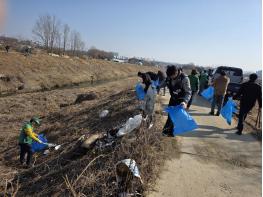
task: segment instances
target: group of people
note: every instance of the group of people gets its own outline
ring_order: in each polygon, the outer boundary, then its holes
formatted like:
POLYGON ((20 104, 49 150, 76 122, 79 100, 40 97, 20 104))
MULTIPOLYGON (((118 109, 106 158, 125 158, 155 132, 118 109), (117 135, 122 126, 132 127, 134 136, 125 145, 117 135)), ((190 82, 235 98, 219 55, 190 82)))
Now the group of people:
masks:
MULTIPOLYGON (((143 73, 138 71, 138 76, 142 79, 142 83, 145 85, 144 90, 145 94, 143 107, 142 108, 144 117, 148 120, 148 126, 151 126, 153 120, 156 91, 159 93, 160 89, 164 88, 163 95, 165 95, 165 87, 168 87, 170 95, 170 100, 168 106, 175 106, 180 105, 186 109, 190 108, 193 98, 203 90, 208 87, 208 75, 206 72, 202 72, 199 76, 196 70, 192 70, 191 75, 188 76, 183 73, 182 69, 173 65, 169 65, 166 70, 166 76, 161 70, 157 73, 149 72, 143 73), (157 81, 159 83, 153 83, 157 81)), ((244 120, 249 112, 254 106, 257 99, 260 110, 262 106, 261 97, 261 86, 256 83, 257 78, 257 74, 250 74, 249 81, 242 84, 238 92, 233 99, 240 99, 239 119, 236 134, 241 135, 242 133, 244 120)), ((20 154, 20 163, 29 167, 31 166, 32 154, 32 150, 31 146, 34 140, 39 143, 43 143, 38 137, 38 136, 33 130, 40 125, 40 118, 34 117, 28 122, 27 122, 22 126, 19 138, 20 154), (27 154, 26 163, 25 162, 25 157, 27 154)), ((216 115, 219 116, 230 80, 224 71, 221 71, 220 76, 215 79, 211 84, 214 88, 214 96, 212 101, 210 114, 214 115, 215 108, 216 104, 218 108, 216 115)), ((173 136, 173 131, 174 125, 169 115, 162 132, 163 136, 173 136)))
MULTIPOLYGON (((155 97, 152 93, 153 89, 156 87, 158 94, 161 88, 168 87, 171 97, 168 106, 175 106, 180 105, 187 110, 189 109, 195 96, 200 95, 203 90, 210 86, 214 86, 214 92, 213 99, 211 105, 211 110, 209 114, 219 116, 221 109, 225 102, 228 98, 227 91, 228 84, 230 83, 230 79, 223 70, 220 72, 220 76, 215 79, 209 84, 209 74, 204 70, 199 76, 197 71, 194 68, 189 76, 188 76, 183 73, 182 69, 174 65, 169 65, 171 66, 167 66, 166 72, 166 76, 160 71, 156 74, 152 72, 148 72, 144 73, 139 72, 138 76, 142 78, 142 82, 145 86, 144 90, 146 95, 145 100, 145 106, 144 111, 146 115, 151 117, 151 121, 152 120, 154 109, 155 97), (155 80, 159 82, 157 86, 153 86, 155 80), (217 105, 217 111, 215 115, 215 109, 217 105), (149 95, 149 86, 151 90, 149 95)), ((262 97, 262 93, 261 86, 256 83, 257 75, 254 73, 249 76, 249 81, 242 84, 238 92, 232 99, 240 99, 240 104, 239 117, 236 134, 241 135, 243 130, 243 123, 247 115, 255 105, 257 99, 258 100, 259 108, 261 111, 262 103, 261 99, 262 97)), ((168 114, 168 118, 166 122, 162 132, 164 136, 173 136, 173 123, 168 114)), ((165 95, 165 88, 164 93, 165 95)))

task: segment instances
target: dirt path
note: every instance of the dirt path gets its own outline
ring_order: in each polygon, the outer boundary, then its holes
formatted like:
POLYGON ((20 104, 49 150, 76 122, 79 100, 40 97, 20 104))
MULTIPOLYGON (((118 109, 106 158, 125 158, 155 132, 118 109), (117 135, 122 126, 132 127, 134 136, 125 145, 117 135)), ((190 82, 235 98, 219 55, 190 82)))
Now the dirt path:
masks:
MULTIPOLYGON (((175 138, 171 138, 171 140, 177 140, 181 146, 179 158, 175 158, 166 162, 159 179, 156 183, 155 191, 150 193, 148 197, 158 197, 162 196, 169 197, 173 197, 177 196, 184 197, 221 197, 229 196, 233 197, 250 196, 252 197, 261 196, 261 176, 262 170, 261 157, 261 144, 253 138, 250 134, 246 134, 239 136, 235 134, 235 122, 229 127, 222 117, 212 116, 208 115, 209 109, 209 103, 198 97, 191 108, 190 113, 198 123, 200 129, 175 138)), ((168 103, 169 96, 163 98, 164 105, 168 103)))

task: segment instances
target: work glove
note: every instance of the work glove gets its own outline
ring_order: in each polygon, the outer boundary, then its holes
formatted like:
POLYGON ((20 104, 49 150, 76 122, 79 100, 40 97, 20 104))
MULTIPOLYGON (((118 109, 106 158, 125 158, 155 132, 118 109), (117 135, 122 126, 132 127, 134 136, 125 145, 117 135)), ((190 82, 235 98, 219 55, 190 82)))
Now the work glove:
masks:
POLYGON ((180 104, 185 110, 187 106, 188 105, 184 102, 181 102, 180 104))

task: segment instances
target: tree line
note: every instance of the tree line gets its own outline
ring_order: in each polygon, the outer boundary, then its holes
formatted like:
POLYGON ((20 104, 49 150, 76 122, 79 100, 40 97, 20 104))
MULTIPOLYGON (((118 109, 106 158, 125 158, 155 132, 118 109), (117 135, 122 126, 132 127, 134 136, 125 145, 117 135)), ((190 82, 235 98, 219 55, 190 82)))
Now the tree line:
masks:
POLYGON ((52 53, 56 51, 57 52, 65 54, 70 52, 72 55, 76 55, 79 51, 83 51, 85 47, 85 42, 83 41, 80 33, 76 31, 71 29, 68 24, 62 24, 60 20, 55 16, 47 15, 43 15, 38 17, 32 31, 33 34, 36 38, 48 52, 52 53))
POLYGON ((94 47, 90 48, 87 52, 85 49, 85 43, 82 39, 81 35, 78 31, 72 30, 68 24, 62 24, 60 20, 55 16, 47 15, 43 15, 38 17, 32 31, 33 34, 40 43, 45 50, 50 53, 55 53, 67 55, 77 56, 81 56, 86 55, 86 56, 98 59, 106 59, 110 60, 119 54, 112 52, 108 52, 101 50, 97 49, 94 47))

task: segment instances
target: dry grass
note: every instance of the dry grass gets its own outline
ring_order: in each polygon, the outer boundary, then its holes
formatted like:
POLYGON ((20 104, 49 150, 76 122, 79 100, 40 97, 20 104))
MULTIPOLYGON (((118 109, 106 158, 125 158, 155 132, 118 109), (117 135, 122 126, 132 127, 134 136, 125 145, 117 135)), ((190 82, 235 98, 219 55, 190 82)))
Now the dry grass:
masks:
MULTIPOLYGON (((1 168, 7 169, 11 172, 17 170, 16 177, 10 175, 9 179, 13 177, 12 183, 16 183, 19 179, 19 188, 16 196, 111 196, 115 196, 117 191, 115 175, 115 164, 119 161, 124 159, 131 158, 135 160, 139 168, 144 184, 142 188, 135 182, 132 186, 132 190, 138 189, 142 192, 151 189, 151 184, 157 177, 158 168, 164 160, 165 148, 167 144, 163 146, 162 140, 160 132, 162 125, 160 120, 161 116, 157 114, 155 127, 150 130, 146 130, 144 126, 129 135, 117 140, 112 147, 102 149, 94 147, 93 149, 85 150, 79 147, 79 137, 84 134, 87 135, 94 133, 103 133, 122 124, 130 117, 140 112, 137 109, 139 103, 136 101, 134 92, 129 90, 106 95, 100 100, 84 102, 78 105, 72 105, 61 109, 55 112, 47 114, 43 119, 43 126, 42 131, 46 133, 48 139, 52 142, 59 144, 63 144, 63 149, 56 152, 51 152, 49 156, 35 155, 37 157, 34 168, 28 170, 20 169, 17 161, 18 149, 9 145, 17 143, 15 138, 10 138, 7 142, 9 149, 5 148, 1 154, 2 161, 1 168), (108 109, 110 112, 109 118, 102 120, 97 117, 102 109, 108 109)), ((7 192, 11 194, 10 187, 7 192)))
POLYGON ((135 76, 139 70, 145 71, 153 70, 157 71, 157 68, 141 66, 130 64, 124 64, 108 61, 92 59, 87 60, 72 58, 74 59, 66 59, 62 57, 53 57, 46 54, 36 54, 26 57, 19 53, 11 52, 13 53, 8 53, 0 52, 0 75, 5 75, 9 77, 11 81, 6 81, 0 80, 0 93, 11 92, 17 91, 17 88, 23 85, 24 89, 18 91, 30 91, 55 88, 58 87, 62 87, 66 85, 78 84, 84 82, 91 82, 91 75, 93 75, 95 81, 108 80, 112 79, 125 78, 129 76, 135 76))

